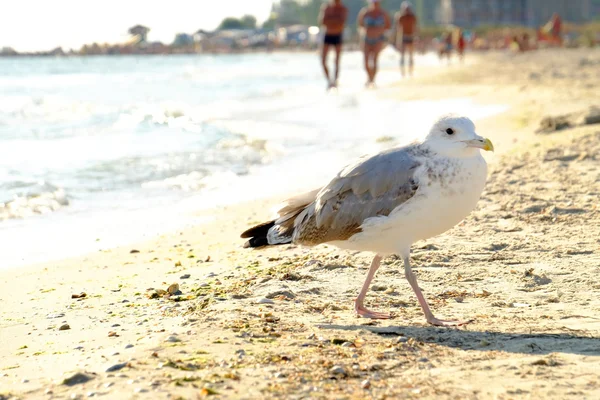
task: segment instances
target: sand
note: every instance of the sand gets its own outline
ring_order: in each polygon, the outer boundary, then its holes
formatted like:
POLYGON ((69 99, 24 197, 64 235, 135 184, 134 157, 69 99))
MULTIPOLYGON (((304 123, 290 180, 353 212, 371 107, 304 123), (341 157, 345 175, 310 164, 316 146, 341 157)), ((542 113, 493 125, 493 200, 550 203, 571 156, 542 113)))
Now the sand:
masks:
POLYGON ((600 51, 583 50, 550 50, 521 55, 494 53, 470 57, 465 66, 453 65, 439 74, 416 77, 380 91, 384 95, 398 100, 469 96, 478 102, 511 106, 506 113, 478 122, 478 133, 493 139, 498 152, 490 157, 490 178, 477 209, 464 222, 445 234, 413 246, 413 262, 420 284, 438 318, 473 318, 474 322, 456 329, 429 327, 403 274, 400 259, 386 258, 367 297, 367 306, 394 314, 393 320, 372 321, 355 317, 352 304, 367 271, 372 254, 345 252, 326 245, 310 249, 287 245, 263 250, 244 250, 238 232, 269 216, 269 207, 281 199, 268 199, 203 212, 212 222, 133 246, 107 250, 77 258, 0 272, 0 399, 105 397, 110 399, 149 398, 193 399, 208 396, 219 398, 277 398, 600 399, 600 221, 600 125, 577 125, 555 132, 535 133, 543 116, 581 113, 570 118, 576 125, 590 105, 600 105, 600 51), (179 286, 173 295, 163 293, 175 282, 179 286))

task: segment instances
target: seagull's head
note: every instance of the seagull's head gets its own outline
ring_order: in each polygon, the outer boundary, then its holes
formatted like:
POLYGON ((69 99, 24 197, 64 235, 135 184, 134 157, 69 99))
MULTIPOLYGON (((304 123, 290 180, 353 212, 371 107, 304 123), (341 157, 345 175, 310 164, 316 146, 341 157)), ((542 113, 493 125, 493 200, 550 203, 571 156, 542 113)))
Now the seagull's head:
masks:
POLYGON ((432 150, 440 154, 450 157, 470 157, 479 154, 480 149, 487 151, 494 151, 493 143, 489 139, 479 136, 475 131, 475 124, 468 118, 463 116, 452 114, 448 114, 437 119, 423 143, 432 150))

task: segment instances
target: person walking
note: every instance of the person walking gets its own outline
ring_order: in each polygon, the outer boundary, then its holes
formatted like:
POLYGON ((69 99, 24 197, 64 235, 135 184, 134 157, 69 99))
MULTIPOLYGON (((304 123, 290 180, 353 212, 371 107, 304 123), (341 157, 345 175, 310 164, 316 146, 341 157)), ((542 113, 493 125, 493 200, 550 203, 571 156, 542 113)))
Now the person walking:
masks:
POLYGON ((325 33, 321 49, 321 57, 322 65, 329 89, 337 87, 339 76, 340 66, 340 62, 343 40, 343 33, 348 12, 347 8, 343 5, 341 0, 331 0, 331 2, 322 6, 319 18, 319 24, 325 29, 325 33), (333 78, 331 77, 327 63, 328 52, 332 46, 335 51, 335 72, 333 78))

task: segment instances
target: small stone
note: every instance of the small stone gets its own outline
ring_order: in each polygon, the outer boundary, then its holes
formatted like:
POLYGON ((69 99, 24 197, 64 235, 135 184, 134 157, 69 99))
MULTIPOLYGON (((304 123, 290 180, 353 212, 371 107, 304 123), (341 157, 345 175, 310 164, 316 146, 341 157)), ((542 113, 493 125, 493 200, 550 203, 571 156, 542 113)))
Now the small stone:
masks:
POLYGON ((114 385, 114 382, 108 382, 104 384, 105 389, 106 388, 109 388, 114 385))
POLYGON ((59 331, 69 330, 71 329, 69 325, 70 324, 64 324, 59 327, 59 331))
POLYGON ((130 301, 126 299, 125 299, 120 302, 122 303, 129 303, 130 301))
POLYGON ((246 352, 242 349, 238 349, 240 350, 237 350, 234 352, 240 356, 245 356, 246 354, 246 352))
POLYGON ((171 335, 165 339, 165 342, 175 343, 177 342, 181 342, 181 340, 175 336, 171 335))
POLYGON ((88 295, 84 292, 82 292, 78 294, 72 294, 71 298, 74 299, 84 298, 88 295))
POLYGON ((77 384, 85 383, 94 378, 94 376, 87 374, 79 372, 63 380, 62 384, 68 386, 73 386, 77 384))
POLYGON ((342 342, 341 347, 354 347, 354 343, 350 342, 347 342, 347 341, 343 343, 342 342))
POLYGON ((87 393, 86 396, 89 397, 93 397, 97 394, 95 392, 91 391, 87 393))
POLYGON ((23 378, 21 382, 23 383, 27 383, 30 381, 28 379, 24 378, 23 378))
POLYGON ((345 375, 346 373, 345 369, 342 366, 336 365, 329 369, 332 374, 339 375, 345 375))
POLYGON ((366 379, 361 382, 361 387, 364 389, 369 389, 371 387, 371 383, 369 379, 366 379))
POLYGON ((428 358, 424 357, 420 358, 417 360, 420 362, 427 362, 429 361, 428 358))
POLYGON ((109 337, 117 337, 119 336, 116 332, 112 331, 109 331, 108 336, 109 337))
POLYGON ((63 313, 52 313, 47 315, 47 319, 52 319, 61 318, 65 316, 65 314, 63 313))
POLYGON ((396 343, 404 343, 408 342, 408 338, 404 337, 405 336, 401 336, 396 339, 396 343))
POLYGON ((278 372, 274 374, 274 377, 277 378, 283 378, 287 377, 287 374, 283 372, 278 372))
POLYGON ((189 274, 185 274, 181 276, 180 275, 180 279, 188 279, 192 276, 189 274))
POLYGON ((48 389, 45 390, 45 394, 53 394, 53 391, 52 390, 48 388, 48 389))
POLYGON ((134 393, 143 393, 148 392, 148 390, 144 388, 135 388, 134 391, 134 393))
POLYGON ((274 301, 272 299, 264 298, 260 298, 256 300, 257 305, 258 304, 274 304, 274 301))
POLYGON ((205 277, 207 278, 211 278, 217 276, 217 274, 213 272, 208 273, 205 277))
POLYGON ((173 283, 168 287, 167 292, 172 295, 177 294, 179 291, 179 284, 177 283, 173 283))
POLYGON ((106 369, 105 372, 114 372, 122 369, 128 365, 127 361, 123 363, 121 363, 115 364, 106 369))
POLYGON ((131 344, 127 344, 125 347, 125 349, 133 348, 135 346, 131 344))
POLYGON ((136 249, 132 249, 131 251, 130 249, 130 254, 133 254, 140 253, 140 251, 136 249))

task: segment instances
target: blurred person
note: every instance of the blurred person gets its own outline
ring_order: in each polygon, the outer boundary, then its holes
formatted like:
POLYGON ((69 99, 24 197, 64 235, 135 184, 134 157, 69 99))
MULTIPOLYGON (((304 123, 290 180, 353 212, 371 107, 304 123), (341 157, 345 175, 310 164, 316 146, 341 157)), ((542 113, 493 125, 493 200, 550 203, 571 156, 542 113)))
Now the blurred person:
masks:
POLYGON ((450 32, 445 32, 442 36, 441 40, 439 42, 439 47, 438 54, 441 62, 445 56, 449 65, 450 63, 451 53, 453 48, 452 35, 450 32))
POLYGON ((464 32, 460 27, 457 31, 457 53, 459 57, 461 63, 464 62, 464 54, 466 46, 466 41, 465 37, 464 32))
POLYGON ((391 21, 389 16, 382 8, 380 4, 380 0, 369 0, 369 5, 361 10, 358 16, 358 24, 363 32, 361 44, 364 55, 364 63, 368 78, 366 85, 368 87, 374 86, 377 69, 377 65, 379 54, 384 47, 387 41, 385 34, 391 27, 391 21))
POLYGON ((343 39, 343 34, 348 12, 347 8, 343 5, 341 0, 332 0, 327 4, 322 5, 318 23, 325 28, 325 33, 321 50, 321 57, 323 69, 328 83, 328 89, 337 87, 339 76, 339 70, 343 39), (335 73, 333 79, 331 78, 327 64, 327 58, 331 46, 333 46, 335 51, 335 73))
POLYGON ((416 38, 417 28, 417 18, 413 10, 412 4, 407 1, 403 1, 399 12, 395 16, 395 28, 396 34, 395 40, 396 46, 399 50, 401 54, 400 61, 400 66, 402 75, 405 76, 405 53, 408 49, 408 54, 409 74, 412 75, 414 67, 414 46, 416 38))

